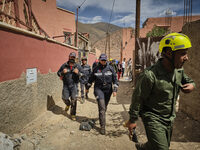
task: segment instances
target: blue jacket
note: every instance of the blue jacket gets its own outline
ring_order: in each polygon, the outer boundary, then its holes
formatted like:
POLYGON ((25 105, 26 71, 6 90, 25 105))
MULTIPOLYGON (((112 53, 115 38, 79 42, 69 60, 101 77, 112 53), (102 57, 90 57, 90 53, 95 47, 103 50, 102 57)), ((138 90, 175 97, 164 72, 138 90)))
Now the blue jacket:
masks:
POLYGON ((57 74, 59 77, 63 77, 62 80, 63 80, 63 84, 68 85, 70 87, 74 86, 77 82, 78 84, 79 79, 79 75, 81 74, 77 74, 73 72, 76 67, 78 70, 78 66, 77 64, 73 64, 75 65, 71 68, 70 69, 69 62, 67 62, 63 64, 58 71, 57 74), (65 67, 68 71, 67 73, 63 73, 63 69, 65 69, 65 67))
POLYGON ((86 64, 87 65, 81 65, 82 73, 81 77, 80 78, 80 82, 81 84, 85 84, 88 83, 89 78, 91 74, 91 70, 90 66, 86 64))
POLYGON ((113 91, 117 92, 118 82, 117 78, 116 73, 113 68, 113 67, 108 64, 107 64, 104 66, 99 63, 98 66, 95 67, 89 79, 86 89, 89 89, 91 86, 93 81, 94 83, 95 81, 94 88, 96 88, 97 87, 103 90, 110 90, 112 89, 112 85, 113 83, 114 87, 113 91))

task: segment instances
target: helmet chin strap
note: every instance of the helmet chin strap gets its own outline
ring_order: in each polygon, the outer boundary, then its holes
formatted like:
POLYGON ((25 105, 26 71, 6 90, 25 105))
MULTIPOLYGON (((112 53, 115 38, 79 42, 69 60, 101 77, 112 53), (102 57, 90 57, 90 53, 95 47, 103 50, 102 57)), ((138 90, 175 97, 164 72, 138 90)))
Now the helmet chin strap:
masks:
POLYGON ((174 70, 175 68, 175 63, 174 65, 175 59, 175 55, 173 51, 172 52, 172 58, 170 58, 164 53, 163 55, 171 64, 173 68, 174 70))

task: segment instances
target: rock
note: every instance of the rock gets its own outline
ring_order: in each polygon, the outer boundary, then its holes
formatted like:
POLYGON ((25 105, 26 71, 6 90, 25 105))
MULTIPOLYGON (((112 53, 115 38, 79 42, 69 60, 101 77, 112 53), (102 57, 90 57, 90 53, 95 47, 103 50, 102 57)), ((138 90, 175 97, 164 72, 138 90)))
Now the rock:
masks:
POLYGON ((41 138, 45 138, 45 135, 41 135, 41 138))
POLYGON ((47 133, 47 131, 44 131, 44 133, 47 133))
POLYGON ((22 140, 26 140, 27 139, 27 135, 25 134, 24 133, 21 137, 22 140))
POLYGON ((70 133, 71 135, 75 135, 73 134, 76 132, 72 131, 70 133))
POLYGON ((114 140, 110 138, 109 140, 112 141, 114 140))
POLYGON ((37 139, 35 138, 30 141, 33 143, 35 144, 33 145, 39 145, 40 143, 41 142, 37 139))
POLYGON ((5 134, 0 132, 0 150, 13 150, 14 145, 12 141, 11 141, 9 136, 5 134))
POLYGON ((33 143, 32 143, 28 141, 24 141, 21 143, 20 150, 34 150, 34 146, 33 143))
POLYGON ((18 134, 14 134, 12 137, 12 139, 18 139, 22 137, 18 134))

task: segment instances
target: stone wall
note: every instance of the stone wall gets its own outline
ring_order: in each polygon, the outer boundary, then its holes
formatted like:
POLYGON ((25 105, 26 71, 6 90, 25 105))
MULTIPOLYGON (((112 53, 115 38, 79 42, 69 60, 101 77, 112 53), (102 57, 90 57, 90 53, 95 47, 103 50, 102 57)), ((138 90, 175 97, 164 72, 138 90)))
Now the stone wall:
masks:
POLYGON ((200 73, 200 30, 200 20, 193 22, 190 24, 185 25, 183 28, 183 33, 187 35, 188 35, 191 40, 192 44, 192 47, 188 52, 189 61, 184 65, 185 73, 195 81, 196 87, 196 88, 192 93, 188 94, 181 94, 180 101, 180 109, 185 112, 190 116, 196 120, 200 121, 200 78, 199 79, 200 73))
POLYGON ((42 74, 38 73, 37 76, 37 82, 35 83, 30 84, 26 85, 26 77, 25 73, 22 73, 21 77, 19 79, 7 81, 5 82, 0 82, 0 131, 4 132, 5 133, 10 133, 8 134, 19 132, 26 124, 30 122, 43 112, 48 109, 47 105, 51 97, 55 100, 60 99, 61 101, 62 83, 60 79, 58 78, 56 73, 49 72, 48 74, 42 74))

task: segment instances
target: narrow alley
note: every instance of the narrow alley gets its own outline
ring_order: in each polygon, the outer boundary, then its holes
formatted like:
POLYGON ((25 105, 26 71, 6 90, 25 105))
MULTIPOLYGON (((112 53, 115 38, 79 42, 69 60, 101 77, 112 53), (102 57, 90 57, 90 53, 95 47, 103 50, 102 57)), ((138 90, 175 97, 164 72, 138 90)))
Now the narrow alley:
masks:
MULTIPOLYGON (((55 100, 51 97, 49 97, 48 102, 48 110, 41 115, 30 123, 23 129, 21 133, 12 135, 12 138, 15 142, 15 150, 78 150, 80 149, 85 150, 125 150, 135 150, 134 142, 130 141, 128 135, 128 131, 123 126, 124 121, 128 119, 128 112, 131 99, 132 90, 133 90, 131 82, 121 80, 117 97, 112 97, 110 102, 108 106, 107 116, 106 120, 107 120, 106 130, 107 132, 105 136, 100 134, 99 133, 98 110, 96 101, 93 95, 92 88, 89 94, 89 98, 83 105, 78 101, 77 116, 77 121, 72 121, 69 115, 64 110, 64 104, 60 98, 55 104, 55 100), (94 128, 89 131, 83 131, 79 130, 80 123, 86 119, 95 119, 96 123, 94 128)), ((173 136, 170 149, 173 150, 200 150, 200 138, 199 136, 200 130, 199 128, 200 124, 197 122, 188 118, 185 114, 179 112, 175 123, 173 136)), ((145 142, 146 140, 145 132, 141 121, 138 121, 138 126, 136 130, 138 138, 140 142, 145 142)))

